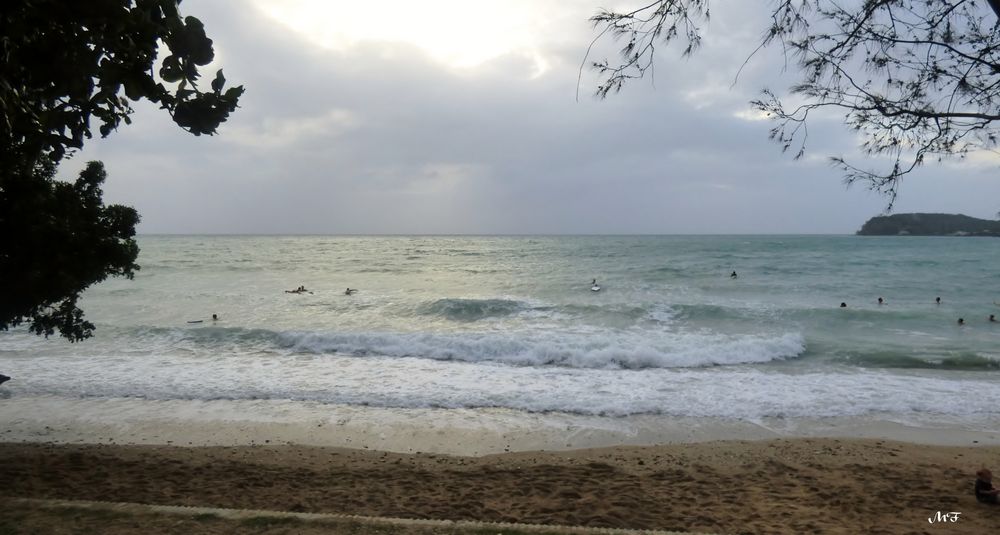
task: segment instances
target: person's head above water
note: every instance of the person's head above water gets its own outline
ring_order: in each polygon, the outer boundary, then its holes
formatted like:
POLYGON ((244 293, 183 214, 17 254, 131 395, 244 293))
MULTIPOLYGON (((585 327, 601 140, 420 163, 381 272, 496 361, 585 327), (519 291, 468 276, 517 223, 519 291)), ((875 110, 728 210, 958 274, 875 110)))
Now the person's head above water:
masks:
POLYGON ((846 308, 847 306, 846 302, 842 302, 840 305, 841 308, 846 308))
POLYGON ((960 325, 964 325, 964 318, 958 318, 957 324, 958 323, 960 325))

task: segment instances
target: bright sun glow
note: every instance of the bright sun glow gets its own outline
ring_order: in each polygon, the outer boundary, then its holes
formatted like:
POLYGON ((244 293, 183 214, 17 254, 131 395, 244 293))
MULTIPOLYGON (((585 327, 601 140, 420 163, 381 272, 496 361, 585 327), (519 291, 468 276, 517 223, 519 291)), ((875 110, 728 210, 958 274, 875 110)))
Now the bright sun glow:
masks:
POLYGON ((420 48, 434 59, 453 67, 470 68, 507 53, 521 53, 533 58, 539 73, 546 68, 538 51, 538 39, 543 29, 544 19, 530 0, 386 0, 375 2, 355 2, 320 0, 254 0, 264 13, 322 46, 337 50, 344 50, 365 41, 410 44, 420 48))

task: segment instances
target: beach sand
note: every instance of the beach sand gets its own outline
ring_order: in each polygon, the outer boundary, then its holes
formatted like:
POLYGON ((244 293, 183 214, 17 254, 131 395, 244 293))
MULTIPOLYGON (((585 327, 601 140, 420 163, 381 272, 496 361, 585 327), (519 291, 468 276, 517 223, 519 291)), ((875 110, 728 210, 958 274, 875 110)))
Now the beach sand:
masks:
MULTIPOLYGON (((84 500, 412 518, 639 528, 715 533, 995 533, 1000 521, 1000 507, 976 503, 972 490, 977 468, 1000 470, 1000 435, 990 423, 971 429, 931 422, 905 423, 860 418, 807 421, 728 422, 660 417, 590 418, 561 414, 496 410, 388 409, 267 401, 149 401, 130 399, 70 399, 13 395, 0 401, 0 498, 84 500), (958 522, 933 522, 940 513, 959 512, 958 522)), ((7 499, 0 508, 0 526, 35 526, 13 531, 47 533, 53 525, 68 525, 67 533, 84 532, 86 519, 100 524, 102 517, 51 514, 7 499)), ((226 532, 198 524, 177 531, 184 534, 226 532)), ((143 522, 126 516, 123 533, 143 522)))
POLYGON ((1000 447, 933 446, 874 439, 803 438, 754 441, 719 441, 639 447, 631 446, 552 452, 520 452, 473 457, 427 453, 413 454, 303 446, 186 447, 139 445, 20 443, 0 443, 0 492, 5 497, 90 500, 401 517, 620 527, 723 533, 993 533, 1000 524, 1000 507, 978 504, 971 493, 976 468, 1000 464, 1000 447), (927 522, 939 512, 961 512, 957 522, 927 522))

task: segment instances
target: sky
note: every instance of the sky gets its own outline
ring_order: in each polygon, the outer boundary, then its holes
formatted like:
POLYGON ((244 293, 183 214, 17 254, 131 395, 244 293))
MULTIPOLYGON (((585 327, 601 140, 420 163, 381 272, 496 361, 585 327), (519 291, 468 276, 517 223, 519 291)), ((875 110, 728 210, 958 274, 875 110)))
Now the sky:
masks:
MULTIPOLYGON (((204 71, 206 85, 222 67, 229 84, 246 86, 239 108, 214 136, 194 137, 174 125, 166 113, 147 103, 137 103, 133 122, 104 139, 95 139, 61 167, 60 178, 72 179, 89 160, 103 160, 109 176, 104 188, 106 202, 133 206, 141 213, 140 234, 845 234, 855 232, 868 218, 883 213, 889 200, 859 184, 848 188, 827 157, 842 156, 867 167, 854 136, 837 116, 811 120, 805 158, 795 160, 767 137, 771 123, 754 115, 748 103, 766 86, 782 92, 793 80, 777 50, 760 53, 740 72, 768 20, 759 3, 734 3, 713 11, 700 52, 685 59, 677 47, 659 49, 654 78, 636 81, 603 101, 594 96, 597 74, 580 66, 596 33, 588 19, 600 8, 634 8, 643 2, 582 0, 385 0, 378 2, 323 0, 184 0, 181 12, 201 18, 215 44, 216 61, 204 71)), ((1000 157, 993 153, 924 167, 904 180, 893 212, 945 212, 994 219, 1000 207, 1000 157)), ((591 51, 590 60, 615 59, 617 46, 609 41, 591 51)))

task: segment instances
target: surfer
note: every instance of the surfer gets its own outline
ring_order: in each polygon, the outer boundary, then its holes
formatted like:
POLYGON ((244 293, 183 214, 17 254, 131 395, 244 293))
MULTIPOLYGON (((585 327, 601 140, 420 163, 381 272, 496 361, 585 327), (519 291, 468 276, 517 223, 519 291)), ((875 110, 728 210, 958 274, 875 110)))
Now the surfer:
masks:
POLYGON ((593 279, 591 284, 593 285, 591 286, 597 286, 597 282, 596 279, 597 278, 593 279))
POLYGON ((734 279, 738 278, 738 275, 736 271, 735 270, 730 274, 731 279, 734 279))
POLYGON ((214 322, 219 320, 217 319, 219 319, 217 314, 212 314, 212 321, 214 322))
POLYGON ((965 325, 964 318, 959 317, 957 323, 958 325, 963 326, 965 325))
POLYGON ((345 291, 345 295, 351 295, 357 291, 357 289, 352 289, 348 287, 345 291))
POLYGON ((847 306, 846 302, 842 302, 840 305, 840 308, 846 308, 847 306))
POLYGON ((990 314, 989 317, 988 321, 994 323, 998 322, 997 321, 994 314, 990 314))
POLYGON ((11 379, 10 377, 2 374, 0 374, 0 384, 2 384, 7 381, 11 379))
POLYGON ((941 303, 941 299, 940 297, 936 297, 935 302, 938 305, 942 304, 941 303))
POLYGON ((882 297, 878 297, 877 301, 880 306, 884 304, 885 304, 883 299, 882 297))

